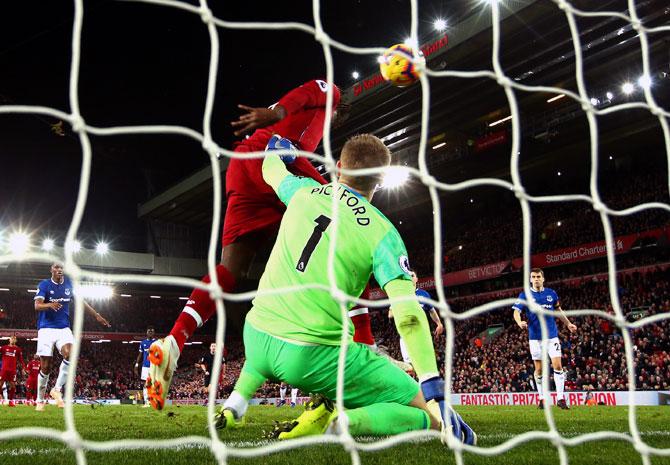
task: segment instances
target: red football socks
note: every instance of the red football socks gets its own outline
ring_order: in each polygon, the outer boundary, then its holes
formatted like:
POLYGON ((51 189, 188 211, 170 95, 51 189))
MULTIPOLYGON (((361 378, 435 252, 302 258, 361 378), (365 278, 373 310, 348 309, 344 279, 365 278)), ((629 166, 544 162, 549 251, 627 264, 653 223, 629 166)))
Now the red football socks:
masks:
MULTIPOLYGON (((170 333, 175 339, 181 352, 185 343, 192 335, 196 329, 204 324, 216 311, 215 302, 210 298, 209 292, 201 289, 194 289, 183 310, 176 321, 170 333)), ((222 265, 217 265, 216 269, 217 273, 218 281, 224 292, 232 292, 236 285, 234 276, 222 265)), ((208 274, 201 280, 206 283, 210 283, 210 278, 208 274)))

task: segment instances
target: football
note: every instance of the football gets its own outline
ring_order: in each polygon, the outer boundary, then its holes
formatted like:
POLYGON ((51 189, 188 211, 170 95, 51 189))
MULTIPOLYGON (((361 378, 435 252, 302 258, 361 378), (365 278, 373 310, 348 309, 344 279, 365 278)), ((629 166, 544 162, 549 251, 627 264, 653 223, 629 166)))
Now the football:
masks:
POLYGON ((412 47, 405 44, 397 44, 388 48, 380 58, 380 70, 384 79, 396 87, 405 87, 411 85, 419 79, 420 73, 419 69, 425 64, 425 60, 421 51, 417 49, 415 61, 412 61, 415 53, 412 47))

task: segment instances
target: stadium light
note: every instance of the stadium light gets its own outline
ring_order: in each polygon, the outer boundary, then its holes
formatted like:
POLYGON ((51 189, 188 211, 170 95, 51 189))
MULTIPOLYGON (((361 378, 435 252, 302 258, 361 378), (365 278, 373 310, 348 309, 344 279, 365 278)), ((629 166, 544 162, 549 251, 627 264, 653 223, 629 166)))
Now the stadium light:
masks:
POLYGON ((559 170, 557 173, 557 176, 561 176, 562 174, 561 170, 560 172, 559 170))
POLYGON ((556 101, 565 97, 567 95, 563 94, 560 94, 547 100, 547 103, 550 103, 556 101))
POLYGON ((470 198, 469 201, 472 205, 474 203, 474 199, 472 198, 470 198))
POLYGON ((459 251, 463 249, 463 246, 461 245, 459 245, 458 248, 459 251))
POLYGON ((613 156, 610 155, 609 158, 609 160, 613 160, 613 156))
POLYGON ((435 30, 439 31, 443 31, 447 28, 447 24, 446 20, 439 18, 434 21, 433 25, 435 30))
POLYGON ((652 86, 653 82, 650 76, 648 75, 641 75, 637 82, 639 86, 643 89, 648 89, 652 86))
POLYGON ((625 82, 621 87, 622 92, 627 95, 629 95, 633 93, 635 89, 635 87, 632 83, 628 82, 625 82))
POLYGON ((504 122, 512 119, 512 117, 511 115, 493 122, 489 124, 489 127, 493 127, 504 122))
POLYGON ((445 146, 446 144, 446 142, 442 142, 432 147, 433 150, 436 150, 440 148, 445 146))
POLYGON ((386 169, 386 173, 381 187, 391 189, 396 188, 401 186, 407 182, 410 176, 410 171, 406 167, 400 166, 391 166, 386 169))
POLYGON ((595 106, 599 104, 600 102, 598 98, 592 97, 590 100, 591 105, 595 106))
POLYGON ((560 221, 559 221, 555 224, 559 227, 562 226, 562 222, 560 221))
POLYGON ((120 294, 120 297, 128 298, 133 296, 132 295, 128 294, 120 294))
POLYGON ((614 96, 613 93, 608 91, 606 94, 606 96, 608 100, 612 100, 614 96))
POLYGON ((161 299, 161 296, 154 295, 150 295, 150 298, 153 299, 161 299))
POLYGON ((352 73, 352 77, 353 79, 357 79, 361 76, 360 75, 357 71, 353 71, 352 73))
POLYGON ((403 43, 409 47, 418 48, 418 44, 417 40, 412 39, 411 37, 407 37, 404 41, 403 43))
POLYGON ((42 250, 47 251, 47 252, 52 251, 55 245, 55 243, 53 239, 49 238, 45 238, 42 243, 42 247, 41 245, 42 250))
POLYGON ((17 256, 21 256, 27 253, 30 247, 30 236, 26 233, 18 231, 11 234, 8 241, 8 246, 9 250, 13 255, 17 256))
POLYGON ((96 244, 96 253, 99 255, 106 255, 109 251, 109 246, 106 242, 102 241, 101 241, 96 244))
POLYGON ((179 300, 189 300, 189 297, 179 297, 179 300))
POLYGON ((74 241, 66 243, 65 247, 66 251, 70 251, 74 253, 76 253, 80 252, 81 248, 81 244, 79 241, 75 240, 74 241))
POLYGON ((0 288, 0 291, 5 292, 7 292, 11 290, 8 288, 0 288))
POLYGON ((113 295, 113 287, 103 284, 94 284, 83 284, 75 289, 75 294, 80 297, 85 298, 92 300, 105 300, 110 299, 113 295))

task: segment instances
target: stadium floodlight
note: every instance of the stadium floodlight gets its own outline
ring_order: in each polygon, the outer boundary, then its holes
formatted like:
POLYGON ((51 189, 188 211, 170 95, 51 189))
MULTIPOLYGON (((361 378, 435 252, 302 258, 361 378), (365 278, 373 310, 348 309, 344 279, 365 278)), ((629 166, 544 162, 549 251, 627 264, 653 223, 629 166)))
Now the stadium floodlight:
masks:
POLYGON ((53 250, 55 245, 55 243, 53 239, 49 238, 45 238, 43 241, 41 246, 42 250, 46 251, 48 252, 53 250))
POLYGON ((493 122, 489 124, 489 127, 493 127, 504 122, 512 119, 512 117, 511 115, 493 122))
POLYGON ((592 97, 590 100, 591 105, 595 106, 599 104, 600 102, 598 98, 592 97))
POLYGON ((632 83, 628 82, 625 82, 621 87, 621 89, 624 94, 629 95, 633 93, 635 89, 635 87, 632 83))
POLYGON ((473 204, 474 203, 474 199, 472 198, 470 198, 469 201, 470 204, 473 204))
POLYGON ((613 160, 613 156, 610 155, 609 158, 609 160, 613 160))
POLYGON ((639 77, 638 81, 637 81, 639 86, 643 89, 648 89, 652 86, 653 82, 650 76, 648 75, 643 75, 639 77))
POLYGON ((79 241, 75 240, 74 241, 65 243, 65 247, 66 251, 70 251, 74 253, 76 253, 80 252, 81 248, 81 244, 79 241))
POLYGON ((161 299, 161 296, 155 295, 150 295, 150 298, 153 299, 161 299))
POLYGON ((128 298, 133 296, 132 295, 128 294, 120 294, 120 297, 128 298))
POLYGON ((565 97, 567 95, 565 94, 560 94, 547 100, 547 103, 550 103, 556 101, 565 97))
POLYGON ((606 96, 608 100, 612 100, 614 96, 614 94, 613 93, 608 91, 606 94, 606 96))
POLYGON ((102 241, 101 241, 96 244, 96 253, 99 255, 106 255, 109 251, 109 246, 106 242, 102 241))
POLYGON ((384 188, 390 189, 397 188, 405 184, 408 180, 410 176, 410 172, 409 169, 403 166, 391 166, 386 169, 386 171, 382 185, 383 189, 384 188))
POLYGON ((8 245, 9 251, 16 256, 21 256, 27 253, 30 247, 30 236, 26 233, 19 231, 13 233, 9 236, 8 245))
POLYGON ((459 251, 463 249, 463 246, 461 245, 459 245, 458 248, 459 251))
POLYGON ((352 73, 352 77, 353 79, 357 79, 361 76, 360 75, 357 71, 353 71, 352 73))
POLYGON ((560 221, 559 221, 555 224, 559 227, 562 226, 562 222, 560 221))
POLYGON ((434 21, 433 25, 435 30, 439 31, 443 31, 447 28, 447 24, 446 20, 439 18, 434 21))
POLYGON ((403 43, 409 47, 418 48, 418 41, 410 37, 407 37, 404 41, 403 43))
POLYGON ((440 148, 445 146, 446 144, 446 142, 442 142, 432 147, 433 150, 436 150, 440 148))
POLYGON ((560 172, 559 170, 557 173, 557 176, 561 176, 562 174, 561 170, 560 172))
POLYGON ((87 283, 80 286, 76 288, 75 293, 78 297, 86 298, 92 300, 105 300, 110 299, 113 295, 113 289, 110 285, 101 284, 87 283))

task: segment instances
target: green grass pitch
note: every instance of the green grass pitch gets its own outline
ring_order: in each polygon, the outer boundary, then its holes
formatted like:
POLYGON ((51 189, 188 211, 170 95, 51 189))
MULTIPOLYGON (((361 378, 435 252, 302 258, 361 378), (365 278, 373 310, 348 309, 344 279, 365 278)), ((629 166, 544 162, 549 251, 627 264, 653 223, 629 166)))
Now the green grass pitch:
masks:
MULTIPOLYGON (((160 413, 134 406, 75 406, 75 422, 81 435, 85 440, 104 441, 123 439, 167 439, 190 435, 207 436, 205 407, 171 407, 160 413)), ((503 443, 518 434, 533 430, 548 431, 543 413, 532 407, 469 406, 457 409, 479 434, 479 446, 490 447, 503 443)), ((85 452, 88 463, 94 465, 119 464, 124 465, 215 464, 216 460, 206 446, 191 446, 183 448, 127 450, 108 452, 85 452)), ((0 441, 0 464, 23 465, 72 465, 76 464, 74 452, 57 440, 24 438, 0 441)), ((603 430, 628 432, 627 407, 574 407, 569 411, 554 410, 557 427, 565 438, 603 430)), ((361 464, 416 464, 455 463, 454 454, 437 440, 404 444, 376 452, 361 452, 361 464)), ((228 462, 235 465, 256 464, 334 465, 351 463, 350 457, 340 445, 323 445, 304 447, 256 458, 230 458, 228 462)), ((237 430, 221 432, 223 442, 236 447, 251 447, 268 444, 262 437, 262 431, 270 428, 273 420, 285 420, 299 415, 301 408, 257 406, 249 409, 246 426, 237 430)), ((641 464, 642 460, 630 442, 618 440, 605 440, 567 448, 570 464, 641 464)), ((465 464, 501 464, 520 465, 559 464, 558 453, 548 440, 538 440, 522 444, 503 454, 493 457, 465 454, 465 464)), ((14 408, 0 407, 0 431, 21 426, 34 426, 65 429, 64 413, 52 405, 40 414, 30 407, 20 406, 14 408)), ((637 407, 637 420, 644 441, 656 448, 670 448, 670 407, 637 407)), ((670 456, 654 456, 650 462, 655 465, 670 464, 670 456)), ((374 438, 359 438, 366 443, 374 438)))

